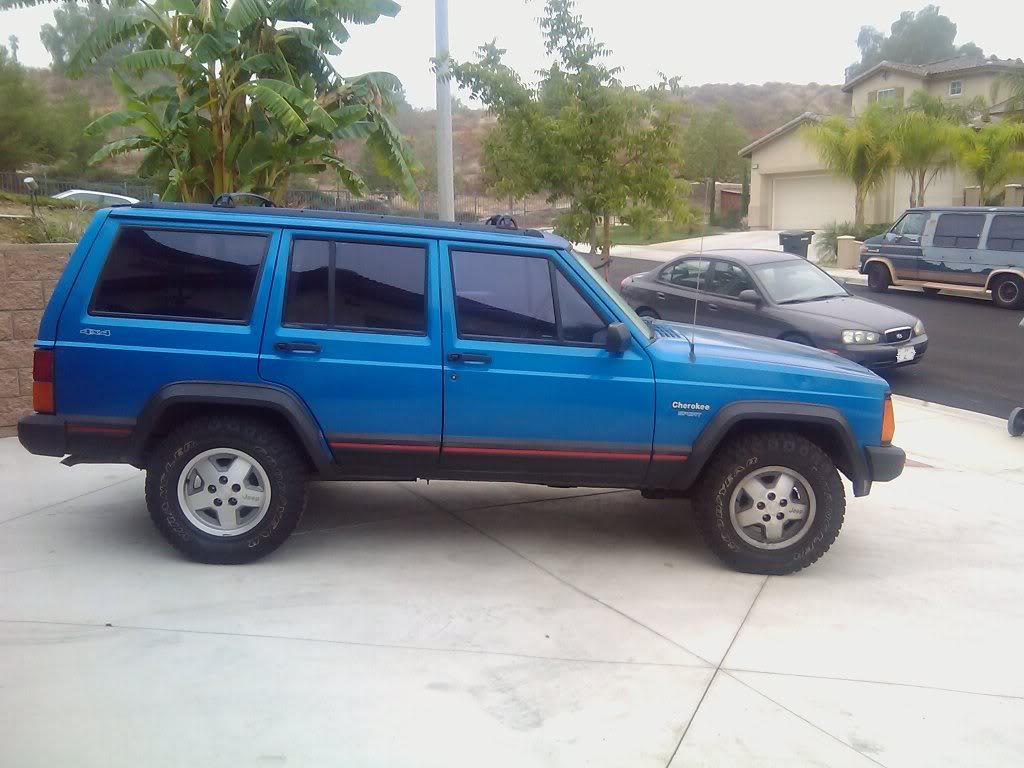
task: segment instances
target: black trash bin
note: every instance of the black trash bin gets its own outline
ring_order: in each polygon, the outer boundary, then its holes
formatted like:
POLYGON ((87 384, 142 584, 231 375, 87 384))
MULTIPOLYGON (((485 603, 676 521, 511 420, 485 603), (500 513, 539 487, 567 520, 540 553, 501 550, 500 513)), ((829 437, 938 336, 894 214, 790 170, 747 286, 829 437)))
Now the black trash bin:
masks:
POLYGON ((808 249, 814 232, 811 230, 786 230, 779 233, 779 240, 784 252, 800 256, 806 259, 808 255, 808 249))

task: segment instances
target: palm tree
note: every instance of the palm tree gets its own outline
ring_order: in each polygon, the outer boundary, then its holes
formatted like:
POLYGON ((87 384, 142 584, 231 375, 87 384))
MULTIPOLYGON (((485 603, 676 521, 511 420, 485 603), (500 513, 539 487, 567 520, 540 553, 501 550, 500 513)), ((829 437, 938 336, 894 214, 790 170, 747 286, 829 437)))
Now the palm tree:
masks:
POLYGON ((1001 90, 1005 88, 1008 93, 1007 104, 1008 111, 1024 111, 1024 68, 1004 73, 996 80, 992 90, 993 101, 997 101, 1001 90))
POLYGON ((892 138, 897 156, 896 166, 911 179, 909 206, 924 206, 925 192, 938 173, 952 164, 953 159, 951 147, 954 121, 947 104, 941 99, 919 89, 910 96, 907 109, 894 113, 891 126, 892 138))
POLYGON ((1024 174, 1024 123, 1002 121, 983 125, 980 129, 967 126, 958 128, 953 137, 953 147, 957 163, 969 174, 980 190, 980 197, 983 204, 998 203, 998 189, 1006 183, 1008 179, 1017 174, 1024 174))
MULTIPOLYGON (((121 12, 102 21, 69 60, 69 74, 83 73, 110 50, 127 41, 139 41, 138 48, 119 58, 111 75, 125 108, 100 117, 85 130, 102 135, 113 129, 128 129, 131 135, 106 143, 90 161, 95 164, 115 154, 144 151, 139 175, 162 180, 165 200, 205 201, 232 190, 265 193, 280 201, 291 174, 313 174, 332 169, 347 189, 359 195, 366 189, 360 177, 336 152, 336 143, 347 138, 361 138, 386 172, 409 194, 414 190, 412 154, 388 116, 402 85, 393 75, 378 72, 350 78, 338 74, 329 58, 350 35, 346 24, 368 24, 399 11, 391 0, 164 0, 116 0, 121 12), (160 73, 155 85, 140 89, 128 80, 153 71, 160 73)), ((40 4, 51 0, 0 0, 0 9, 40 4)))
POLYGON ((874 104, 851 121, 839 116, 833 116, 805 128, 805 135, 808 141, 815 146, 825 166, 836 175, 848 178, 853 182, 855 190, 855 210, 854 227, 859 230, 865 226, 864 207, 867 195, 885 180, 897 161, 898 153, 891 134, 892 112, 883 105, 874 104))

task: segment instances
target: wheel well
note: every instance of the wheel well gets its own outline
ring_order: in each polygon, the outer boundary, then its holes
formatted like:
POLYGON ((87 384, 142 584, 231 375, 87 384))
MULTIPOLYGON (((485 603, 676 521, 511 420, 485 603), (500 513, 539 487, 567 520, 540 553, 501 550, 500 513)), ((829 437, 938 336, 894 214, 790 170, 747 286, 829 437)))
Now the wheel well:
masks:
POLYGON ((309 454, 294 426, 285 415, 275 409, 254 405, 225 405, 212 402, 183 402, 172 404, 163 411, 147 435, 139 455, 139 464, 144 467, 147 463, 149 453, 158 442, 177 427, 186 422, 209 415, 223 416, 230 415, 261 421, 276 428, 292 440, 306 461, 310 470, 315 469, 313 458, 309 454))
POLYGON ((641 314, 645 311, 651 313, 651 315, 655 317, 660 319, 660 315, 653 308, 646 305, 642 305, 636 308, 637 314, 641 314))
POLYGON ((1024 275, 1018 272, 1010 270, 1006 270, 1002 271, 990 273, 986 285, 986 290, 993 290, 996 284, 1000 281, 1007 278, 1015 278, 1019 281, 1024 281, 1024 275))
POLYGON ((824 451, 843 474, 852 480, 853 465, 846 446, 837 429, 823 422, 762 418, 741 421, 731 426, 718 442, 713 455, 718 453, 728 442, 750 433, 772 431, 784 431, 798 434, 812 442, 824 451))
POLYGON ((888 274, 891 283, 895 282, 895 274, 892 265, 887 260, 879 258, 875 258, 873 259, 868 259, 865 263, 865 269, 869 270, 873 264, 879 264, 884 266, 888 274))

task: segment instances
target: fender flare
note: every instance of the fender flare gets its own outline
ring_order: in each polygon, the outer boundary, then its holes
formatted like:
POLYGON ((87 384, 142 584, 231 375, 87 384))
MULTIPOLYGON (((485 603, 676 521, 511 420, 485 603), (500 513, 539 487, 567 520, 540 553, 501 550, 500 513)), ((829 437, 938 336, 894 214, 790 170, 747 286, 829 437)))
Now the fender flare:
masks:
POLYGON ((812 403, 765 401, 736 401, 726 405, 717 412, 695 441, 688 459, 675 479, 673 486, 685 490, 694 484, 715 452, 729 433, 736 427, 748 423, 770 422, 783 430, 790 425, 812 425, 827 428, 836 440, 835 448, 842 449, 843 456, 832 456, 833 460, 851 480, 856 497, 866 495, 871 487, 870 473, 864 453, 845 416, 835 407, 812 403))
POLYGON ((1024 270, 1017 268, 1008 267, 1006 268, 1000 268, 992 270, 989 274, 986 281, 985 288, 987 290, 991 290, 993 281, 1000 276, 1008 274, 1013 275, 1023 280, 1024 280, 1024 270))
POLYGON ((321 472, 332 463, 333 459, 321 429, 307 406, 291 391, 275 385, 209 381, 186 381, 166 385, 150 397, 143 409, 133 432, 132 453, 137 459, 141 457, 153 431, 160 419, 170 408, 183 404, 205 404, 263 409, 282 416, 292 428, 306 454, 317 469, 321 472))

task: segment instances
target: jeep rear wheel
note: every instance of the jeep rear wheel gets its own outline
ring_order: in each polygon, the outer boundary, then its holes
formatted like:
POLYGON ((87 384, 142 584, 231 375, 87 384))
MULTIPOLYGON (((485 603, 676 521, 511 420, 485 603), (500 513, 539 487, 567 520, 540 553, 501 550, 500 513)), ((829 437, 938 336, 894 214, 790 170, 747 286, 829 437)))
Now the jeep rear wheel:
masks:
POLYGON ((766 575, 782 575, 795 572, 813 563, 824 554, 835 540, 842 526, 845 509, 845 494, 838 472, 830 458, 816 444, 797 434, 786 432, 765 432, 745 435, 723 446, 705 469, 694 500, 699 526, 706 541, 721 559, 737 570, 766 575))
POLYGON ((274 427, 257 420, 231 416, 202 418, 189 422, 164 438, 151 454, 147 468, 146 493, 149 512, 157 528, 172 545, 194 560, 209 563, 245 563, 261 558, 279 547, 299 523, 305 504, 305 462, 292 441, 274 427))

